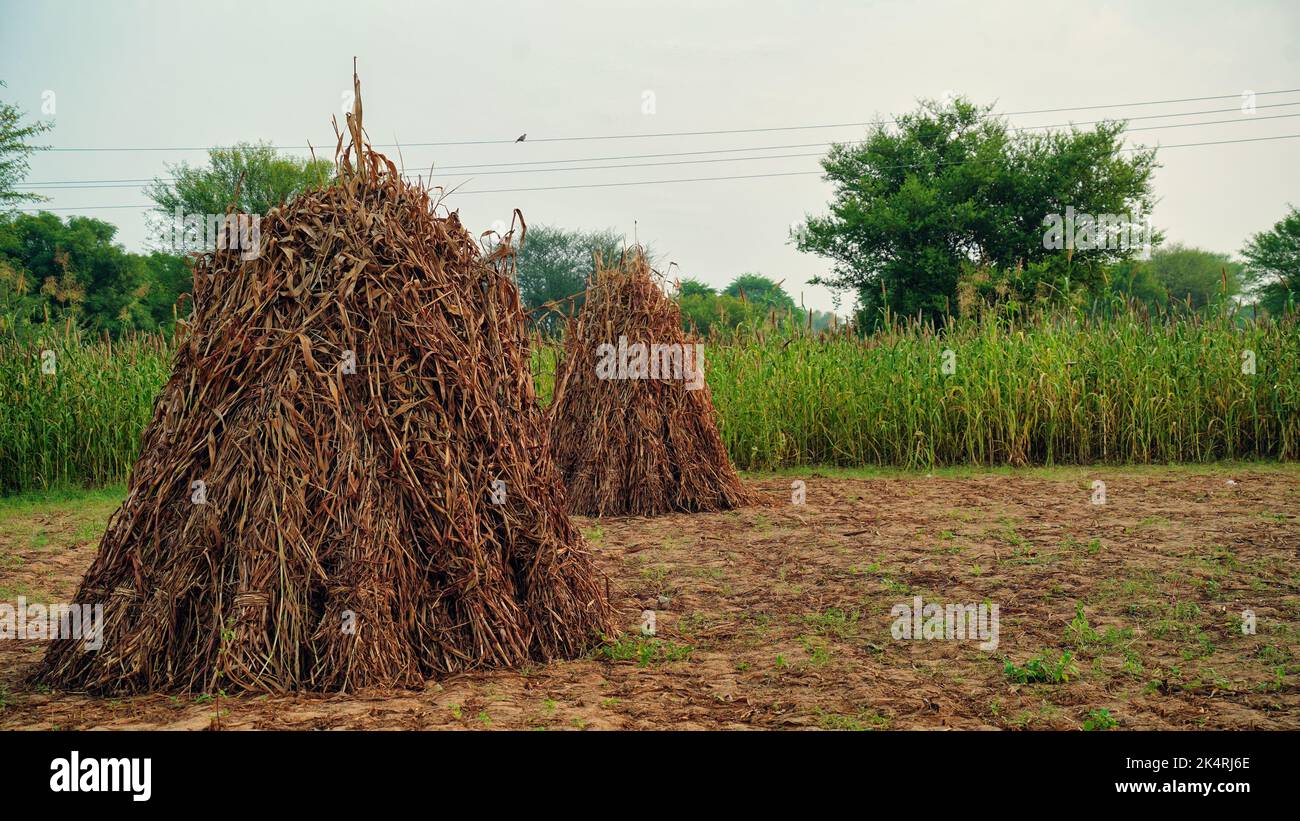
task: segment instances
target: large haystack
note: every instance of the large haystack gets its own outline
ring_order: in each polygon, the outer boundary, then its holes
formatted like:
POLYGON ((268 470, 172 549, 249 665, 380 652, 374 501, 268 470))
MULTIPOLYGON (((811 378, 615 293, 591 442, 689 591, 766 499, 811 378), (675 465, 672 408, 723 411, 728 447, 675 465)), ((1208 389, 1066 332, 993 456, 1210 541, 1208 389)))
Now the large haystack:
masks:
POLYGON ((682 330, 679 307, 666 296, 641 249, 633 248, 614 266, 598 265, 577 317, 568 324, 562 360, 557 368, 555 395, 549 410, 552 452, 564 478, 570 512, 589 515, 654 515, 673 511, 690 512, 726 510, 760 501, 758 496, 743 486, 731 465, 717 427, 711 395, 703 377, 703 347, 682 330))
POLYGON ((338 150, 339 180, 274 211, 262 222, 260 256, 246 261, 237 251, 208 254, 197 263, 193 317, 147 431, 125 502, 112 519, 76 601, 105 604, 103 647, 92 653, 71 640, 54 643, 36 677, 50 686, 96 692, 341 689, 372 685, 418 685, 429 677, 470 668, 506 666, 580 654, 599 633, 612 632, 605 580, 594 571, 582 537, 564 513, 562 485, 547 455, 545 422, 534 395, 524 323, 507 241, 485 257, 455 214, 439 217, 426 189, 404 182, 392 163, 365 145, 358 102, 348 122, 350 147, 338 150))

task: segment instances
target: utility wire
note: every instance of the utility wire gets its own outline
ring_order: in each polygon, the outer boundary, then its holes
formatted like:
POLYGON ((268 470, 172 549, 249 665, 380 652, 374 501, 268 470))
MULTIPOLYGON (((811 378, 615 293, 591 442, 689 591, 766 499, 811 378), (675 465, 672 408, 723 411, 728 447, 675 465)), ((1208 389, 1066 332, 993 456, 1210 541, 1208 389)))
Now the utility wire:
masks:
MULTIPOLYGON (((585 135, 533 138, 531 143, 611 140, 752 133, 761 133, 896 124, 896 119, 838 123, 740 129, 723 129, 633 134, 585 135)), ((1056 108, 1027 110, 1001 113, 989 113, 987 117, 1011 116, 1069 111, 1077 111, 1241 98, 1241 93, 1234 94, 1056 108)), ((193 147, 156 147, 122 146, 118 147, 54 147, 45 150, 56 152, 128 152, 132 151, 169 152, 208 151, 213 146, 193 147)), ((515 143, 516 139, 468 139, 430 142, 375 144, 377 148, 436 147, 441 146, 500 144, 515 143)), ((1256 97, 1300 92, 1300 88, 1255 92, 1256 97)), ((282 150, 309 150, 312 145, 280 146, 282 150)))
MULTIPOLYGON (((824 171, 796 171, 747 175, 619 182, 519 188, 485 189, 453 192, 460 195, 523 192, 628 186, 708 181, 751 179, 775 177, 821 175, 824 171)), ((1198 142, 1157 146, 1137 146, 1119 149, 1123 151, 1136 151, 1157 148, 1163 149, 1248 143, 1300 138, 1300 133, 1274 136, 1198 142)), ((37 206, 25 207, 19 210, 32 211, 73 211, 115 209, 152 209, 157 207, 151 203, 134 205, 110 205, 44 208, 37 206)))
MULTIPOLYGON (((442 166, 432 166, 432 172, 437 173, 455 170, 484 168, 489 169, 528 165, 554 164, 610 160, 684 156, 719 153, 732 153, 812 147, 823 147, 838 144, 834 142, 680 152, 672 152, 657 154, 583 158, 442 166)), ((729 161, 793 158, 815 156, 820 154, 786 154, 738 158, 734 160, 726 158, 662 163, 650 163, 539 169, 477 171, 475 175, 489 175, 574 170, 598 170, 604 168, 647 167, 729 161)), ((115 180, 70 180, 31 183, 24 188, 50 190, 92 188, 134 188, 140 184, 153 182, 155 178, 128 178, 115 180)), ((1300 113, 1259 117, 1240 117, 1235 119, 1172 124, 1126 129, 1126 132, 1206 125, 1246 123, 1299 116, 1300 113)), ((1017 127, 1011 127, 1014 132, 1096 124, 1107 121, 1097 120, 1083 122, 1017 127)), ((1233 111, 1237 109, 1216 109, 1212 110, 1137 117, 1131 119, 1146 119, 1186 116, 1233 111)), ((1257 107, 1262 108, 1286 107, 1300 105, 1299 101, 1257 107)), ((402 162, 403 170, 416 171, 410 164, 402 162)), ((839 144, 860 144, 864 141, 849 141, 839 144)), ((175 181, 174 177, 162 181, 175 181)))

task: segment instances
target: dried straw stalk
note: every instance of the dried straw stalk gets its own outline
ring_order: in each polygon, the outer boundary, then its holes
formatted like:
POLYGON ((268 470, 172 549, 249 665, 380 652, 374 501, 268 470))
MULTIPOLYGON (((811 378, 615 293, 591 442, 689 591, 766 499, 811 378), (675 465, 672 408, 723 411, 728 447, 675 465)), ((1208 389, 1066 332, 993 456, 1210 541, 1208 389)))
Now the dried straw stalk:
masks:
POLYGON ((664 355, 659 355, 659 378, 600 378, 601 345, 619 346, 621 336, 629 348, 639 343, 652 352, 689 350, 694 365, 703 368, 702 353, 696 359, 697 340, 683 332, 678 305, 668 298, 640 248, 633 247, 613 266, 599 261, 578 315, 569 321, 552 404, 549 409, 552 454, 563 475, 570 512, 595 516, 636 515, 724 510, 761 502, 761 497, 743 486, 730 462, 717 428, 715 411, 707 384, 663 367, 664 355))
POLYGON ((105 604, 103 647, 92 653, 75 641, 55 641, 35 677, 52 686, 97 692, 342 690, 369 685, 413 686, 444 673, 574 656, 612 627, 605 580, 594 570, 582 536, 565 514, 559 476, 547 454, 547 431, 530 375, 524 316, 514 281, 511 236, 485 256, 454 213, 439 217, 427 189, 410 183, 364 140, 359 92, 348 122, 349 146, 336 145, 337 181, 266 215, 257 259, 222 250, 197 259, 193 315, 144 439, 124 504, 114 515, 76 601, 105 604), (195 481, 206 486, 206 504, 194 503, 195 481))

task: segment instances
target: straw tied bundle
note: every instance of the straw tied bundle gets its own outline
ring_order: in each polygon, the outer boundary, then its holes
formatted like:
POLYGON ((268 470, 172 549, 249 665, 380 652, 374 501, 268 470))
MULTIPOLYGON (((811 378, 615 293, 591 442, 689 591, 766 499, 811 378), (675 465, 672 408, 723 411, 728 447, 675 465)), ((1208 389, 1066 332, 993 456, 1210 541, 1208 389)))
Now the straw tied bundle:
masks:
POLYGON ((436 216, 427 189, 404 182, 393 164, 364 143, 358 85, 347 150, 339 137, 337 183, 302 196, 264 218, 261 254, 251 261, 221 250, 197 261, 193 317, 145 436, 126 500, 113 518, 76 600, 105 603, 103 648, 89 653, 72 640, 53 644, 36 676, 48 685, 96 692, 339 689, 372 685, 415 685, 441 673, 579 655, 599 633, 613 633, 604 580, 593 570, 583 539, 563 511, 563 488, 547 454, 545 421, 535 399, 522 308, 513 282, 510 237, 484 258, 456 215, 436 216))
POLYGON ((652 515, 674 511, 689 512, 725 510, 762 501, 759 496, 743 486, 730 463, 717 427, 711 395, 703 379, 702 347, 682 330, 679 307, 665 295, 640 248, 632 248, 616 265, 606 266, 600 260, 578 315, 569 322, 562 360, 557 368, 555 396, 549 410, 552 454, 564 477, 570 513, 593 515, 652 515))

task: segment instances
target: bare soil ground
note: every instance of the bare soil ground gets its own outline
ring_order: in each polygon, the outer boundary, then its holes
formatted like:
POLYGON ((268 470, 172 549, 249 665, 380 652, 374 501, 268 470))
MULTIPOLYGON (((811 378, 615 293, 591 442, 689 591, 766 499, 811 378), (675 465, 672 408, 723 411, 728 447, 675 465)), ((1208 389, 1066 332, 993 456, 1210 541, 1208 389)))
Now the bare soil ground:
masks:
MULTIPOLYGON (((1202 467, 941 472, 936 476, 815 471, 746 479, 777 503, 723 514, 581 521, 620 604, 628 632, 588 658, 510 671, 485 671, 431 682, 421 691, 367 691, 342 695, 238 696, 166 694, 114 699, 45 691, 23 683, 43 649, 41 642, 0 640, 0 728, 227 728, 492 728, 738 729, 743 728, 979 728, 1078 729, 1088 721, 1125 728, 1298 729, 1300 718, 1300 468, 1283 464, 1202 467), (976 640, 895 640, 890 609, 919 595, 929 604, 999 604, 999 647, 986 653, 976 640), (1035 657, 1062 680, 1017 682, 1006 664, 1032 671, 1035 657), (641 612, 656 610, 657 637, 639 637, 641 612), (790 482, 806 480, 806 505, 792 505, 790 482), (1106 483, 1106 504, 1090 503, 1094 478, 1106 483), (1255 612, 1256 633, 1243 634, 1241 613, 1255 612)), ((70 601, 116 498, 100 492, 64 502, 0 505, 0 601, 70 601)))

